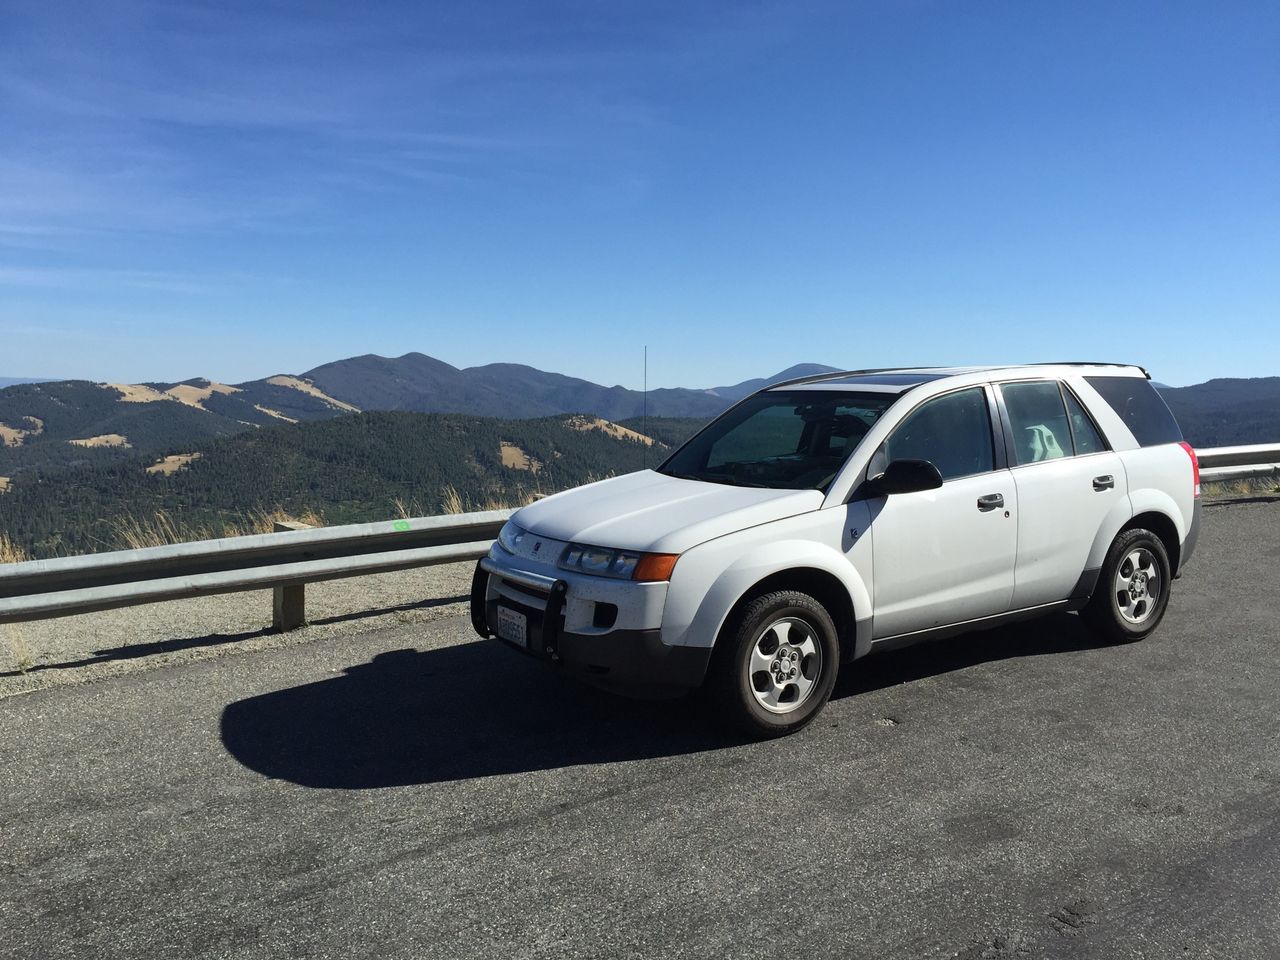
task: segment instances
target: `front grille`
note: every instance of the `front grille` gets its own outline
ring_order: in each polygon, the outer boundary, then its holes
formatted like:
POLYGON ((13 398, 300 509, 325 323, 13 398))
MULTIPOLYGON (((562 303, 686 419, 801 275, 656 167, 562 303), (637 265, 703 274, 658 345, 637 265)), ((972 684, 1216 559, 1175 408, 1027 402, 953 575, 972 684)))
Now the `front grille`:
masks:
POLYGON ((508 580, 499 577, 499 592, 511 595, 511 598, 535 605, 541 609, 545 608, 549 596, 548 592, 538 590, 534 588, 508 580))

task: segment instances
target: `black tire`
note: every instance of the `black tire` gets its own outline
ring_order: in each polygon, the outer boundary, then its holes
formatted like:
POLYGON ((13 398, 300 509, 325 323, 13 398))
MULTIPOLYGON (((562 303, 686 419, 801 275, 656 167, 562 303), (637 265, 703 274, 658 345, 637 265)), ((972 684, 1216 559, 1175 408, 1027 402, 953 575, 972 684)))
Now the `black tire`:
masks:
MULTIPOLYGON (((1104 561, 1091 599, 1080 613, 1098 634, 1114 643, 1126 643, 1143 639, 1157 628, 1167 608, 1172 581, 1171 565, 1163 541, 1154 533, 1145 529, 1129 529, 1121 532, 1111 546, 1104 561), (1135 553, 1146 557, 1155 576, 1146 578, 1141 589, 1128 592, 1126 600, 1118 582, 1132 569, 1135 553), (1158 593, 1152 598, 1149 588, 1154 579, 1158 593), (1137 619, 1133 616, 1135 609, 1140 615, 1137 619)), ((1148 568, 1140 567, 1132 572, 1140 575, 1148 573, 1148 568)))
POLYGON ((811 722, 829 699, 839 669, 840 649, 836 630, 830 614, 815 598, 797 591, 776 591, 753 599, 726 625, 717 641, 706 688, 720 717, 734 728, 760 740, 793 733, 811 722), (771 670, 751 670, 754 652, 771 660, 771 670), (771 710, 761 699, 770 697, 778 690, 780 698, 771 710), (768 690, 757 692, 759 685, 768 684, 768 690), (787 640, 777 642, 784 634, 787 640))

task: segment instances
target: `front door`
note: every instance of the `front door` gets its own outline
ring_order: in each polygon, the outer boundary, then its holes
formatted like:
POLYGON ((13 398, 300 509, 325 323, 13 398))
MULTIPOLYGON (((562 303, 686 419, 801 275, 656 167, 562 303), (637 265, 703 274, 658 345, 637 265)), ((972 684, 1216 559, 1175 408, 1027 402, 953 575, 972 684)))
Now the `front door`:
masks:
POLYGON ((873 544, 874 638, 879 639, 1001 614, 1011 608, 1017 540, 1017 489, 1010 472, 996 454, 987 389, 975 386, 925 401, 900 422, 876 456, 876 462, 885 465, 895 459, 925 459, 937 466, 945 482, 940 489, 883 497, 869 503, 873 544))

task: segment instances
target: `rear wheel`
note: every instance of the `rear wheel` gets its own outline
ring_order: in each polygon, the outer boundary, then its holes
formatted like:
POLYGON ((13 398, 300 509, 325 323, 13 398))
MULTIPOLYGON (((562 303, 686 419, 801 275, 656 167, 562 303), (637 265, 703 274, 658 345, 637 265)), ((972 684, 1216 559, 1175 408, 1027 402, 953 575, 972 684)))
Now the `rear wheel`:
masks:
POLYGON ((1157 628, 1167 607, 1172 576, 1167 552, 1161 538, 1147 529, 1134 529, 1122 532, 1113 543, 1104 562, 1093 596, 1082 612, 1095 631, 1114 642, 1129 642, 1144 638, 1157 628))
POLYGON ((795 732, 813 719, 829 698, 839 667, 839 645, 833 621, 823 606, 811 596, 795 591, 776 591, 752 600, 719 637, 708 686, 725 720, 750 735, 761 739, 795 732))

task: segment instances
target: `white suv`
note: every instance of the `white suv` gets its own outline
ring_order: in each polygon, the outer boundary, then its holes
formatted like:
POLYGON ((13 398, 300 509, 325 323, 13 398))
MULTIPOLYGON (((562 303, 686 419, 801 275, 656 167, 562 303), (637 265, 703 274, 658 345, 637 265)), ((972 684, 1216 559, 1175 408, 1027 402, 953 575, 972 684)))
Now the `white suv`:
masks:
POLYGON ((1198 528, 1199 486, 1197 458, 1142 368, 1106 364, 1057 363, 1025 366, 857 371, 777 383, 745 399, 706 426, 658 467, 561 492, 517 511, 475 573, 471 613, 476 630, 608 687, 639 692, 708 688, 729 718, 756 736, 793 732, 813 718, 828 699, 841 664, 876 650, 1077 608, 1101 634, 1115 642, 1143 638, 1157 627, 1167 606, 1171 584, 1192 553, 1198 528))

